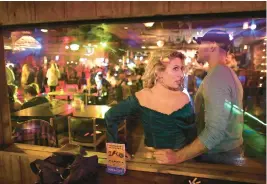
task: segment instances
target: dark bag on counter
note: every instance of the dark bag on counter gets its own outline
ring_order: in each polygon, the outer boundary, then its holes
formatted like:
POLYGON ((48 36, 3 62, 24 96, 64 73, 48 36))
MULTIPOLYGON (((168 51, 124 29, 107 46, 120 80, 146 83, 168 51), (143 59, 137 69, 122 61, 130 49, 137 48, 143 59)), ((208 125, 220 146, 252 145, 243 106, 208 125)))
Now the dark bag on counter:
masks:
POLYGON ((38 159, 29 164, 33 172, 33 173, 39 176, 39 180, 36 184, 73 184, 77 183, 81 184, 86 183, 90 183, 94 184, 97 180, 98 160, 98 156, 84 157, 81 155, 76 156, 72 154, 68 154, 64 153, 64 154, 57 153, 43 160, 38 159))

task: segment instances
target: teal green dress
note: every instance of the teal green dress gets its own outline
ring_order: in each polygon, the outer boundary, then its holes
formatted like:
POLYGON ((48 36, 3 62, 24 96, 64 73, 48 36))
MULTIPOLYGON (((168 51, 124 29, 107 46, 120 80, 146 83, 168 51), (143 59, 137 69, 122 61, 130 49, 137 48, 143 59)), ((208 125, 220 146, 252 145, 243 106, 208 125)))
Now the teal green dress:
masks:
POLYGON ((113 107, 105 114, 105 118, 107 130, 107 136, 108 142, 118 142, 118 125, 125 119, 129 116, 137 114, 140 116, 143 125, 145 137, 145 145, 149 147, 153 147, 157 149, 179 149, 183 147, 193 141, 196 137, 196 128, 194 112, 191 103, 187 104, 180 109, 174 112, 169 115, 165 114, 140 105, 140 104, 136 96, 130 96, 125 100, 113 107))

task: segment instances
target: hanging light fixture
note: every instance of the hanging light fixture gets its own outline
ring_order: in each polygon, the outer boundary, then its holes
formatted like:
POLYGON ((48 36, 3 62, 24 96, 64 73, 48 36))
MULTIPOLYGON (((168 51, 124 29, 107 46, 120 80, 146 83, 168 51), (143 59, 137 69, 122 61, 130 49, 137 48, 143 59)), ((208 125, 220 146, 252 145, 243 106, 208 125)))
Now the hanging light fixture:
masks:
POLYGON ((164 41, 163 40, 159 40, 158 42, 157 40, 157 46, 161 48, 162 47, 164 46, 164 41))
POLYGON ((152 27, 154 24, 154 22, 146 22, 148 23, 144 23, 145 27, 152 27))

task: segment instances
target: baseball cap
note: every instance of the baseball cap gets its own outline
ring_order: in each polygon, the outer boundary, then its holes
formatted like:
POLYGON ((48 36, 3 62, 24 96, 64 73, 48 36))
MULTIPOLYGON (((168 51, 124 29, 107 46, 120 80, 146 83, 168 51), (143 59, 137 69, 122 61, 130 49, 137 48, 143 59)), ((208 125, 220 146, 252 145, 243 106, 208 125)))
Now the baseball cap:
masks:
POLYGON ((229 35, 226 31, 216 29, 208 31, 203 37, 194 37, 193 39, 199 44, 201 44, 202 41, 206 41, 215 42, 223 49, 227 51, 229 50, 229 47, 231 43, 229 35))

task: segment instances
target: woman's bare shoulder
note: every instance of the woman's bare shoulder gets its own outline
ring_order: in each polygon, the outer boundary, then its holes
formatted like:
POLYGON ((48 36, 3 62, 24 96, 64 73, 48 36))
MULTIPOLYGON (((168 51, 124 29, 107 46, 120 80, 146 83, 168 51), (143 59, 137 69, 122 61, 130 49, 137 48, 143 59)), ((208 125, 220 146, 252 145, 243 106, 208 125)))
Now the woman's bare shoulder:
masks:
POLYGON ((183 103, 184 102, 186 104, 190 102, 190 98, 189 98, 188 94, 184 93, 186 92, 181 92, 180 97, 183 103))
POLYGON ((152 94, 150 89, 149 88, 145 88, 135 93, 135 95, 141 105, 147 104, 148 101, 150 96, 152 95, 150 94, 152 94))

